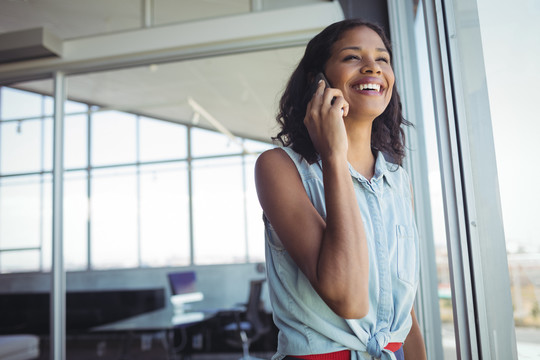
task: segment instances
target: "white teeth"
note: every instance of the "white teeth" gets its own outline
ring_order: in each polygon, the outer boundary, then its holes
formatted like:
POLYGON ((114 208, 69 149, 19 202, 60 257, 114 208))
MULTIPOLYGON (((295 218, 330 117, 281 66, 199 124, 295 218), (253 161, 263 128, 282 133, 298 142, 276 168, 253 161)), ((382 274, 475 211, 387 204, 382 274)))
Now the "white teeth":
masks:
POLYGON ((361 91, 362 90, 373 90, 380 91, 380 87, 382 87, 378 84, 375 84, 370 83, 366 84, 360 84, 355 86, 356 89, 361 91))

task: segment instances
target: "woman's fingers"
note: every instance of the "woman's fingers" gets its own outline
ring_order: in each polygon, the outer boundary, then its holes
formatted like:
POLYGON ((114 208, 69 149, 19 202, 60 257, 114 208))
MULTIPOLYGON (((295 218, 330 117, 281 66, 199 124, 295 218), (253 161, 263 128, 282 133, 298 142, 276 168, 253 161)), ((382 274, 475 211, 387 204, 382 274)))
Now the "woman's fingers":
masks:
POLYGON ((324 81, 320 80, 317 88, 311 99, 308 104, 306 110, 306 117, 304 121, 305 122, 309 117, 313 118, 314 117, 318 117, 318 113, 319 113, 322 102, 322 96, 324 93, 324 81))
POLYGON ((344 98, 342 92, 338 89, 329 88, 325 90, 323 97, 323 101, 321 107, 321 113, 337 113, 341 117, 345 117, 348 113, 348 104, 344 98))
POLYGON ((347 101, 345 100, 343 96, 336 96, 335 98, 334 96, 334 101, 331 108, 331 111, 339 111, 342 118, 347 116, 349 111, 349 105, 347 101))
POLYGON ((332 88, 324 88, 325 84, 321 81, 314 95, 308 104, 306 111, 306 116, 304 120, 304 124, 321 121, 325 122, 334 118, 334 120, 340 120, 345 116, 347 116, 349 110, 349 106, 347 102, 344 98, 341 90, 332 88))
POLYGON ((347 140, 345 127, 343 118, 348 112, 348 104, 344 98, 341 90, 332 88, 324 88, 324 83, 321 83, 312 98, 307 107, 304 122, 314 146, 322 157, 338 152, 346 151, 347 147, 347 140))

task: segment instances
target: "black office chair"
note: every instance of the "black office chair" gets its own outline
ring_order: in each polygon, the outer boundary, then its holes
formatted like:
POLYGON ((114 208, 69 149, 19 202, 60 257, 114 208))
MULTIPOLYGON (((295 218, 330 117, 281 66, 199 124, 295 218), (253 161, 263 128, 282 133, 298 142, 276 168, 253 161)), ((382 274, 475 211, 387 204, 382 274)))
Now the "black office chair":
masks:
POLYGON ((235 347, 241 347, 243 351, 243 356, 240 360, 261 360, 249 355, 249 348, 251 344, 259 339, 271 329, 267 322, 262 315, 264 313, 261 298, 262 287, 265 279, 251 280, 248 301, 242 310, 232 311, 234 321, 224 326, 225 338, 225 342, 229 345, 235 347))

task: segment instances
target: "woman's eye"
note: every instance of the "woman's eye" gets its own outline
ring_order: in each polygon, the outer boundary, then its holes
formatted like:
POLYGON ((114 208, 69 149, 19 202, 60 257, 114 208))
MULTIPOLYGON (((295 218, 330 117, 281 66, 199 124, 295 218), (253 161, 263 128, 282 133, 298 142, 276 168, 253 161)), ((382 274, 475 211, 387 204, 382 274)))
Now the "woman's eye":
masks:
POLYGON ((359 58, 358 56, 354 55, 349 55, 344 58, 345 61, 350 60, 358 60, 359 58))
POLYGON ((382 61, 386 63, 389 63, 389 59, 385 58, 378 58, 377 61, 382 61))

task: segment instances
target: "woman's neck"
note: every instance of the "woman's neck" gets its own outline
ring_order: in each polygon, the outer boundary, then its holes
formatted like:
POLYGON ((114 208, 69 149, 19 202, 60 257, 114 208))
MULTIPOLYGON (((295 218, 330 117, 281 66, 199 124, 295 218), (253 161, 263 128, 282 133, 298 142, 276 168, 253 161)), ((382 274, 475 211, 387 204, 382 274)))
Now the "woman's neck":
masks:
POLYGON ((371 121, 366 121, 362 122, 357 122, 346 124, 348 140, 348 160, 352 167, 358 172, 363 175, 366 179, 370 180, 374 176, 375 161, 375 157, 372 152, 371 147, 371 121))

